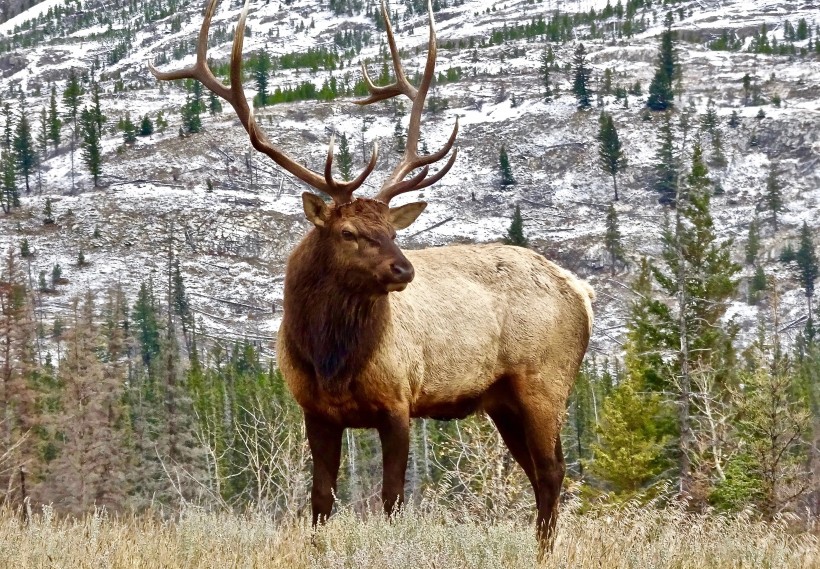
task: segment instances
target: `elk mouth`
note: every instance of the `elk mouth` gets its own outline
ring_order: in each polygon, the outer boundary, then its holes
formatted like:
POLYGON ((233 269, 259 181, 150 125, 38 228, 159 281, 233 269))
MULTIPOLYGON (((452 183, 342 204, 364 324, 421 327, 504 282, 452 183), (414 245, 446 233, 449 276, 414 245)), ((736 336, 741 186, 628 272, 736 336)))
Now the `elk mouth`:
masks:
POLYGON ((403 283, 393 283, 387 284, 386 288, 387 292, 400 292, 406 289, 406 288, 409 283, 405 282, 403 283))

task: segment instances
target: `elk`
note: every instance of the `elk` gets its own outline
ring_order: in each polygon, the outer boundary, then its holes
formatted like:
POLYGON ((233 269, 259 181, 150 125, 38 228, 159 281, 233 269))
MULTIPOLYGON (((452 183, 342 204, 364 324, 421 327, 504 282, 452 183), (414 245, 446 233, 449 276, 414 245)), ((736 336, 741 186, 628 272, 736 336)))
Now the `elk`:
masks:
POLYGON ((377 428, 383 453, 383 506, 388 515, 403 502, 411 418, 460 419, 480 410, 490 416, 512 455, 527 475, 535 493, 537 534, 542 548, 551 543, 565 468, 559 435, 567 399, 591 336, 593 290, 584 282, 531 250, 495 244, 451 246, 404 252, 395 243, 396 232, 412 224, 427 206, 424 201, 389 207, 395 196, 430 186, 444 176, 456 160, 457 148, 434 175, 429 167, 451 153, 458 130, 458 122, 444 147, 429 155, 418 154, 421 115, 435 70, 436 48, 434 22, 430 5, 428 55, 419 86, 413 86, 404 73, 387 11, 381 6, 396 80, 388 86, 374 86, 363 64, 364 79, 371 95, 357 103, 365 105, 403 95, 412 101, 405 152, 374 198, 353 196, 376 166, 377 147, 360 175, 348 183, 332 178, 333 140, 332 136, 323 174, 307 169, 269 141, 256 122, 242 90, 242 50, 247 3, 237 25, 230 63, 230 86, 223 85, 211 72, 206 61, 208 31, 218 0, 210 0, 199 36, 196 63, 190 68, 165 73, 150 67, 157 79, 195 78, 233 106, 254 147, 299 179, 333 199, 330 205, 309 191, 302 194, 304 214, 313 227, 291 253, 286 268, 283 318, 277 338, 277 360, 290 391, 302 409, 313 462, 311 502, 313 524, 322 523, 332 512, 345 428, 377 428))

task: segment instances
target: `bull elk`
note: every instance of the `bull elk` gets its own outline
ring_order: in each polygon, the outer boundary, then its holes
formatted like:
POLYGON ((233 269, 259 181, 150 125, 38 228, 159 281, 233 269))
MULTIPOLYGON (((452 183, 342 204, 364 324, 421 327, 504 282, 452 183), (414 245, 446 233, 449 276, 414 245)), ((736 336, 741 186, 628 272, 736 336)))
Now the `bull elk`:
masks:
POLYGON ((456 160, 457 148, 443 167, 431 176, 430 166, 444 158, 454 146, 459 123, 442 149, 426 156, 418 153, 421 114, 435 72, 436 44, 432 10, 429 6, 429 40, 426 64, 418 88, 409 83, 404 73, 387 11, 382 7, 396 81, 388 86, 375 86, 362 66, 370 96, 357 104, 365 105, 402 95, 413 101, 404 155, 373 199, 352 196, 376 166, 377 148, 359 177, 345 183, 332 178, 333 137, 322 174, 305 168, 268 140, 257 123, 242 90, 242 51, 247 2, 237 25, 230 63, 230 87, 215 79, 206 61, 209 25, 219 0, 210 0, 201 27, 195 64, 188 69, 166 72, 150 69, 159 80, 194 78, 231 104, 255 147, 299 179, 333 198, 330 205, 311 192, 302 193, 304 215, 314 226, 290 255, 286 270, 283 319, 278 335, 278 362, 289 389, 304 411, 306 431, 313 459, 312 523, 322 522, 332 513, 344 428, 377 428, 383 450, 383 505, 388 514, 402 503, 408 457, 411 418, 458 419, 482 410, 488 414, 533 487, 537 506, 537 533, 542 547, 548 544, 556 523, 558 500, 565 469, 559 434, 566 402, 588 344, 592 323, 592 288, 569 273, 531 250, 494 244, 447 246, 403 253, 395 243, 396 232, 411 225, 427 206, 423 201, 390 208, 390 201, 400 194, 430 186, 443 177, 456 160))

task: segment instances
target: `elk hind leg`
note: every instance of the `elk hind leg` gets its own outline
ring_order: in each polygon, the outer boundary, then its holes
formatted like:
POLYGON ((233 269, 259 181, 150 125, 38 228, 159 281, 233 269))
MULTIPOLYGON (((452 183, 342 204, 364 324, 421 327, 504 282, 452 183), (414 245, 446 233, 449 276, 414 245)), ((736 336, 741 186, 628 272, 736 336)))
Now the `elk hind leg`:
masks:
POLYGON ((557 519, 561 489, 566 469, 560 439, 560 430, 563 407, 548 404, 542 397, 523 406, 525 438, 529 449, 536 479, 537 510, 536 529, 539 542, 539 550, 542 555, 552 547, 557 519))

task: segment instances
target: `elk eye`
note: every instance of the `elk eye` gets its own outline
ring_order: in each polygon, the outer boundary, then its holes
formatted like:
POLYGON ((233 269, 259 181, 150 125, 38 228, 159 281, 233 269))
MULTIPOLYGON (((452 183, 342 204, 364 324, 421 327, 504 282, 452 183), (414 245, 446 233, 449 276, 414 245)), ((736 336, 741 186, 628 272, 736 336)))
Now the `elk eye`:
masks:
POLYGON ((351 231, 347 230, 342 230, 341 233, 342 237, 347 240, 354 240, 356 237, 351 231))

